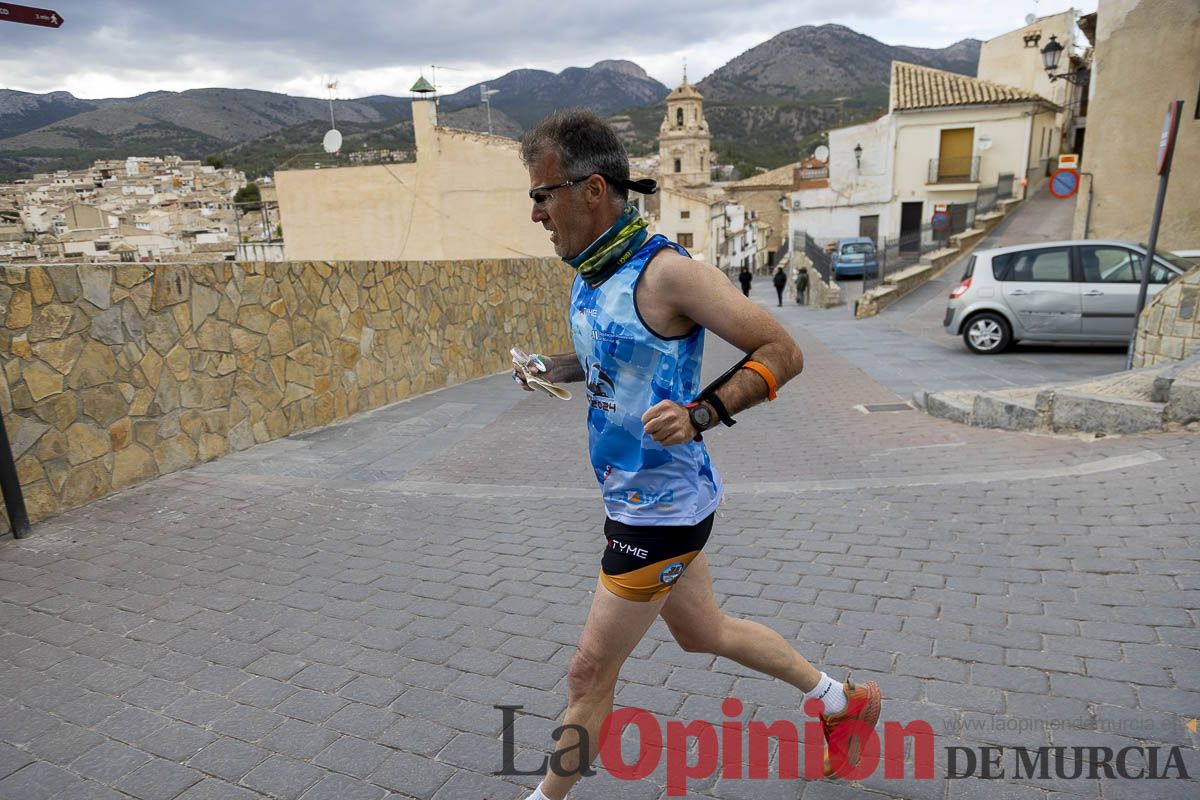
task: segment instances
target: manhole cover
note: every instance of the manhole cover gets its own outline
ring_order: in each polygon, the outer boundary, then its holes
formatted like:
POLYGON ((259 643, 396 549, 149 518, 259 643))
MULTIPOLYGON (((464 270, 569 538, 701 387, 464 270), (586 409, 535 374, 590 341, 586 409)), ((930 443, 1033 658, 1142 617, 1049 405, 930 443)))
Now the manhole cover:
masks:
POLYGON ((858 407, 865 413, 894 412, 908 411, 913 409, 908 403, 882 403, 880 404, 866 404, 858 407))

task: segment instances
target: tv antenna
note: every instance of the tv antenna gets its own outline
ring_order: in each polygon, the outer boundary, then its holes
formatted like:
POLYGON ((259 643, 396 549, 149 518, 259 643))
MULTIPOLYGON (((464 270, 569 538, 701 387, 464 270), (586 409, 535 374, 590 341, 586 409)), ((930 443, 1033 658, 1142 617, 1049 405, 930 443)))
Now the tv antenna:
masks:
POLYGON ((431 65, 431 81, 435 89, 440 96, 440 92, 436 78, 436 71, 439 69, 463 72, 463 69, 439 65, 431 65))
POLYGON ((338 82, 335 80, 325 82, 325 87, 328 92, 328 99, 331 123, 331 128, 325 135, 323 139, 323 149, 328 153, 333 154, 340 150, 342 143, 342 137, 340 133, 336 128, 334 116, 333 101, 335 95, 338 82))
POLYGON ((493 131, 492 124, 490 104, 490 96, 499 92, 501 90, 488 89, 487 84, 480 84, 481 102, 486 106, 487 114, 488 134, 492 135, 493 131))

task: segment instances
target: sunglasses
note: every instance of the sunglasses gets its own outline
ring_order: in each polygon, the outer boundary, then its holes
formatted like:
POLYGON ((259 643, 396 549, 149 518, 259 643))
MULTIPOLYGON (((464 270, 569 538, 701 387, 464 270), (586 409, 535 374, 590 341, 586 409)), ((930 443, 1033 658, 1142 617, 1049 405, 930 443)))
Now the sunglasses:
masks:
POLYGON ((530 189, 528 194, 535 207, 542 207, 553 197, 552 193, 556 190, 584 183, 592 176, 588 175, 568 180, 559 184, 540 186, 530 189))

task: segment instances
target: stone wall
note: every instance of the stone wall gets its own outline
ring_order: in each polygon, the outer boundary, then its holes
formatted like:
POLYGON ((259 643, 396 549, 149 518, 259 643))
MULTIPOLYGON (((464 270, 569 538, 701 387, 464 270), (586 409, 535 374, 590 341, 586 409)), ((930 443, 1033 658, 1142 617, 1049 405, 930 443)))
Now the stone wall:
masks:
POLYGON ((56 265, 5 268, 0 290, 0 403, 31 519, 35 521, 139 482, 417 394, 504 369, 513 344, 544 351, 570 349, 565 310, 572 273, 554 258, 445 262, 307 262, 128 265, 56 265))
POLYGON ((1200 267, 1196 267, 1173 281, 1148 300, 1139 319, 1133 359, 1133 367, 1152 366, 1161 362, 1176 361, 1200 354, 1200 267))

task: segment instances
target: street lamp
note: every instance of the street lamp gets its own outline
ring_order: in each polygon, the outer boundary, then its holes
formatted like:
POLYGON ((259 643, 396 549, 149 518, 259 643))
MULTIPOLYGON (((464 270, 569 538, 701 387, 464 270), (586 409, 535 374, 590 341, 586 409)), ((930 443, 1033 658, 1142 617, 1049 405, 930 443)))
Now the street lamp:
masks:
POLYGON ((861 159, 863 151, 861 144, 856 144, 856 147, 854 148, 854 152, 856 160, 856 166, 861 169, 861 159))
POLYGON ((1056 35, 1051 35, 1047 44, 1041 50, 1044 66, 1049 78, 1053 82, 1060 78, 1064 78, 1069 82, 1076 85, 1084 85, 1088 83, 1090 76, 1089 70, 1083 69, 1073 72, 1069 72, 1058 74, 1054 74, 1059 64, 1064 47, 1057 39, 1056 35))

